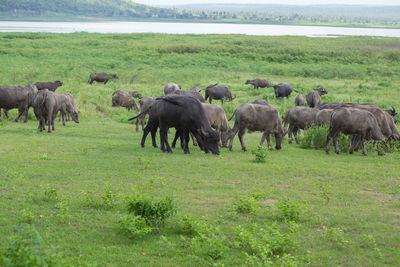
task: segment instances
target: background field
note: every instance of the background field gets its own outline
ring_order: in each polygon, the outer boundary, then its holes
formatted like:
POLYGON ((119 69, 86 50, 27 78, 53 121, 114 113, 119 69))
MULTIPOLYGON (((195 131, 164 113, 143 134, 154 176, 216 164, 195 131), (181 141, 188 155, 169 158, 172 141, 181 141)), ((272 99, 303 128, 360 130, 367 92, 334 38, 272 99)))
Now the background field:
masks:
MULTIPOLYGON (((21 231, 36 232, 43 238, 43 244, 61 265, 158 266, 221 264, 228 266, 250 264, 241 249, 237 247, 234 228, 240 225, 247 227, 253 223, 266 227, 275 223, 280 232, 289 234, 294 225, 278 218, 285 200, 297 202, 294 209, 301 213, 290 239, 296 243, 285 251, 289 256, 281 260, 276 258, 274 263, 322 266, 351 265, 397 265, 400 261, 400 198, 399 151, 380 157, 371 151, 367 158, 358 153, 326 156, 322 150, 305 150, 296 145, 288 145, 285 138, 282 151, 269 151, 265 163, 254 163, 254 154, 242 152, 236 138, 233 153, 222 147, 220 156, 208 155, 191 146, 191 155, 185 155, 178 147, 171 156, 151 147, 149 140, 144 150, 139 145, 141 136, 127 120, 136 113, 111 107, 111 93, 116 90, 135 90, 147 96, 163 95, 163 86, 170 81, 180 83, 185 90, 196 85, 204 89, 209 84, 218 82, 229 86, 236 99, 223 105, 228 117, 238 105, 264 97, 283 114, 294 102, 294 95, 288 100, 274 100, 272 87, 255 90, 243 84, 247 79, 266 78, 276 83, 289 82, 298 92, 305 93, 322 86, 329 92, 322 101, 373 102, 384 108, 395 107, 400 109, 400 40, 393 38, 349 38, 263 37, 231 35, 166 35, 150 34, 110 35, 90 34, 22 34, 2 33, 0 40, 0 85, 23 85, 37 81, 60 80, 64 82, 58 93, 69 92, 76 96, 81 123, 57 124, 54 133, 39 132, 31 110, 28 124, 10 122, 0 117, 0 237, 0 252, 4 255, 14 234, 21 235, 21 231), (158 199, 173 195, 179 211, 158 230, 141 238, 134 238, 121 231, 117 220, 126 213, 126 197, 141 195, 158 199), (205 248, 189 245, 192 237, 182 234, 181 218, 184 214, 203 222, 215 231, 214 240, 219 240, 227 248, 215 261, 205 248), (233 213, 238 198, 247 197, 256 195, 258 211, 249 214, 233 213), (106 84, 87 85, 89 74, 95 71, 117 73, 120 79, 106 84)), ((261 137, 259 133, 245 134, 245 141, 250 151, 256 149, 261 137)), ((16 117, 16 111, 11 111, 11 118, 16 117)))

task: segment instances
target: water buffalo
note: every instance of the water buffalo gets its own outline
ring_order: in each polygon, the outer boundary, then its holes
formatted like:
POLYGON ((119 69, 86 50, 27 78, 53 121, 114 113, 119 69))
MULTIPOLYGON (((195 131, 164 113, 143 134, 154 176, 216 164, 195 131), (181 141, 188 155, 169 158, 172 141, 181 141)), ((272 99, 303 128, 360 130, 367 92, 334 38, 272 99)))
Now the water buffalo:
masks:
MULTIPOLYGON (((344 108, 340 108, 333 111, 331 117, 330 126, 327 137, 327 141, 325 151, 328 155, 329 153, 330 144, 333 138, 335 148, 335 152, 339 155, 338 142, 338 137, 340 132, 347 135, 356 135, 361 141, 362 153, 366 156, 367 154, 365 148, 365 142, 367 138, 375 140, 382 140, 383 136, 377 121, 374 115, 370 112, 366 110, 355 108, 349 107, 344 108)), ((352 139, 351 145, 349 153, 353 153, 355 144, 354 139, 352 139)))
MULTIPOLYGON (((24 87, 16 86, 0 86, 0 107, 7 111, 14 108, 18 108, 19 113, 15 121, 16 123, 22 114, 24 114, 24 121, 26 124, 28 113, 29 107, 31 107, 38 91, 36 86, 32 85, 28 85, 24 87)), ((8 113, 5 113, 5 114, 8 119, 8 113)))
POLYGON ((62 123, 65 127, 65 119, 67 115, 71 116, 72 119, 77 123, 79 123, 78 117, 78 113, 75 108, 71 101, 71 96, 73 95, 67 94, 54 94, 54 95, 56 99, 56 105, 55 109, 56 115, 59 111, 60 112, 60 116, 62 119, 62 123))
POLYGON ((33 103, 34 111, 36 116, 39 121, 39 127, 40 131, 45 130, 46 122, 48 125, 48 133, 55 130, 54 124, 54 120, 58 112, 59 111, 70 114, 73 120, 79 124, 78 113, 75 109, 70 102, 69 98, 65 95, 55 95, 51 90, 43 89, 45 90, 40 90, 35 98, 33 103))
POLYGON ((295 100, 295 105, 298 106, 305 106, 306 100, 306 96, 302 94, 298 94, 298 96, 297 94, 295 98, 294 102, 295 100))
POLYGON ((91 74, 90 73, 89 84, 91 84, 94 82, 92 81, 103 82, 105 84, 111 79, 118 79, 118 76, 116 74, 112 74, 104 73, 95 72, 91 74))
POLYGON ((63 85, 64 84, 60 81, 58 80, 54 82, 37 82, 34 84, 37 88, 39 90, 47 89, 54 92, 57 88, 63 85))
MULTIPOLYGON (((196 99, 190 96, 168 95, 168 96, 157 98, 152 104, 150 108, 150 114, 148 122, 144 130, 141 144, 143 148, 147 134, 152 132, 153 146, 156 146, 154 137, 158 127, 160 128, 161 151, 171 153, 172 151, 168 143, 168 139, 167 132, 170 127, 174 127, 182 134, 184 142, 182 146, 185 153, 189 153, 188 144, 189 136, 189 132, 195 136, 200 145, 207 154, 210 150, 214 154, 219 154, 219 149, 218 144, 219 140, 219 136, 218 132, 212 130, 209 122, 206 117, 205 112, 200 102, 196 99)), ((139 113, 139 115, 128 120, 131 120, 143 115, 139 113)))
POLYGON ((319 110, 316 115, 315 122, 315 123, 317 126, 321 126, 326 125, 330 123, 330 117, 333 111, 333 109, 322 109, 324 110, 319 110))
POLYGON ((217 83, 213 85, 209 85, 205 90, 205 100, 207 101, 208 97, 209 99, 209 103, 211 104, 213 99, 220 100, 222 100, 221 101, 223 105, 223 99, 226 98, 230 100, 233 100, 232 95, 230 89, 226 86, 222 85, 218 85, 218 83, 217 83))
MULTIPOLYGON (((225 112, 220 106, 214 104, 202 103, 205 113, 207 118, 210 123, 211 127, 220 133, 221 140, 220 141, 220 146, 225 147, 227 147, 227 143, 230 136, 230 133, 231 129, 227 120, 225 112)), ((174 140, 172 144, 172 147, 174 147, 178 136, 176 135, 174 140)), ((193 139, 194 145, 197 145, 196 139, 194 137, 193 139)))
POLYGON ((139 109, 136 103, 133 98, 141 96, 141 95, 136 92, 131 92, 118 90, 112 93, 112 106, 115 107, 121 106, 126 108, 128 111, 132 109, 134 109, 139 112, 139 109))
POLYGON ((297 145, 298 143, 298 139, 297 135, 301 129, 303 130, 307 127, 312 125, 315 123, 316 115, 318 112, 318 110, 312 108, 300 106, 296 106, 287 110, 284 120, 284 128, 286 129, 288 124, 289 124, 288 133, 289 140, 289 144, 293 143, 292 142, 292 135, 294 135, 297 145))
POLYGON ((260 99, 262 98, 258 99, 252 102, 252 104, 266 105, 270 105, 269 104, 267 100, 268 99, 260 99))
POLYGON ((145 118, 148 113, 149 115, 149 110, 152 103, 154 102, 155 98, 153 97, 144 97, 139 100, 140 110, 140 111, 142 115, 137 118, 136 125, 136 131, 139 131, 139 124, 141 124, 143 132, 144 126, 145 118))
POLYGON ((289 98, 290 94, 292 93, 293 89, 288 83, 280 83, 277 85, 273 85, 274 91, 276 98, 282 98, 284 97, 289 98))
POLYGON ((323 88, 319 88, 312 92, 311 92, 306 95, 306 99, 309 106, 310 107, 312 108, 317 107, 321 104, 321 96, 327 94, 328 92, 323 88))
POLYGON ((175 83, 171 82, 165 85, 164 90, 165 95, 166 95, 170 94, 176 90, 180 90, 181 88, 181 86, 175 83))
POLYGON ((249 104, 245 103, 236 108, 234 112, 235 120, 234 126, 231 132, 230 139, 229 149, 232 150, 232 145, 234 137, 237 132, 241 145, 243 151, 247 151, 243 140, 246 128, 252 131, 259 131, 264 132, 260 142, 261 147, 266 138, 269 147, 271 148, 270 138, 270 134, 275 134, 276 149, 281 149, 281 145, 283 138, 286 133, 283 130, 281 121, 279 113, 276 109, 270 106, 261 105, 255 104, 249 104))
POLYGON ((178 89, 169 94, 172 94, 184 96, 188 96, 193 97, 197 99, 201 102, 205 102, 205 100, 201 93, 194 91, 189 90, 189 91, 182 90, 178 89))
POLYGON ((248 80, 244 83, 247 84, 245 85, 250 84, 254 86, 254 89, 256 89, 260 87, 263 88, 267 87, 271 87, 271 82, 269 80, 261 79, 257 79, 253 80, 248 80))

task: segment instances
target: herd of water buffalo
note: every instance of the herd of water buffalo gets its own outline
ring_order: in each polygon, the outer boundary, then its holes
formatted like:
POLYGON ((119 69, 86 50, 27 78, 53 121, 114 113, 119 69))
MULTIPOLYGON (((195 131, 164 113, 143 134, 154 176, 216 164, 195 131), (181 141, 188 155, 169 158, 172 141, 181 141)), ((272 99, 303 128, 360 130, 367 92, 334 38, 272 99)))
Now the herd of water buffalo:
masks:
MULTIPOLYGON (((282 123, 278 110, 268 104, 266 99, 258 99, 251 103, 242 104, 234 110, 232 117, 228 120, 224 111, 220 106, 212 104, 212 100, 221 100, 222 105, 224 99, 233 100, 232 94, 228 86, 213 84, 205 88, 205 98, 200 87, 194 87, 189 90, 183 90, 177 83, 168 83, 164 88, 165 96, 157 97, 143 97, 140 93, 117 90, 112 95, 112 107, 121 106, 129 109, 134 109, 140 113, 129 120, 136 119, 136 132, 142 124, 143 135, 140 146, 144 147, 147 135, 151 133, 153 147, 157 147, 155 136, 158 129, 160 134, 161 150, 165 152, 172 152, 168 139, 169 128, 176 128, 173 148, 179 138, 184 153, 189 153, 189 140, 191 135, 194 144, 198 146, 207 153, 219 154, 219 146, 228 147, 231 151, 234 137, 237 133, 243 151, 247 151, 243 138, 246 131, 259 131, 263 133, 260 143, 260 147, 267 139, 268 147, 271 148, 270 135, 275 135, 275 148, 280 150, 283 138, 287 133, 291 144, 294 135, 297 144, 299 131, 311 126, 330 125, 327 137, 326 153, 329 153, 330 144, 333 139, 335 146, 335 152, 339 154, 338 145, 338 134, 352 135, 350 153, 360 146, 364 155, 368 155, 364 145, 367 140, 385 141, 390 140, 400 140, 400 135, 395 125, 396 121, 394 118, 397 114, 394 108, 390 110, 383 110, 374 104, 344 103, 321 103, 321 96, 329 93, 323 88, 319 88, 305 95, 298 94, 295 98, 295 107, 287 110, 282 123), (234 127, 230 128, 229 121, 235 116, 234 127), (150 115, 146 127, 144 125, 146 115, 150 115), (139 106, 135 103, 134 97, 139 99, 139 106)), ((53 82, 39 82, 24 87, 16 86, 0 86, 0 117, 2 108, 5 115, 8 119, 8 110, 18 108, 19 112, 15 122, 23 115, 26 123, 29 108, 33 107, 41 132, 48 124, 48 132, 54 129, 54 120, 59 112, 64 125, 66 120, 71 119, 79 123, 74 97, 70 94, 57 94, 53 92, 62 85, 61 81, 53 82)), ((262 79, 247 80, 245 84, 250 84, 257 88, 273 87, 276 98, 288 98, 294 90, 288 83, 281 83, 273 86, 270 81, 262 79)), ((91 73, 89 81, 90 85, 95 81, 106 84, 108 80, 118 78, 117 74, 97 73, 91 73)))

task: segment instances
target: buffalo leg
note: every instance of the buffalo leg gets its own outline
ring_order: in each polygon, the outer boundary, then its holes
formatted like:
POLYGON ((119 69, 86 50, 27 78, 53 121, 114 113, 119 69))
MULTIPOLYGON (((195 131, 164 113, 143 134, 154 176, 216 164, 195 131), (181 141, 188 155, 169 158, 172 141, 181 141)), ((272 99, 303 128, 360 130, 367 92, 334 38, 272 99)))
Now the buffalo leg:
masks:
POLYGON ((245 153, 247 150, 245 146, 243 138, 244 138, 245 130, 246 129, 240 129, 238 133, 238 137, 241 144, 242 149, 245 153))
POLYGON ((4 114, 7 119, 9 119, 8 110, 4 109, 3 110, 4 114))
MULTIPOLYGON (((176 144, 177 141, 180 136, 179 135, 179 130, 176 130, 176 132, 173 140, 171 146, 173 148, 175 148, 176 144)), ((182 136, 181 138, 181 144, 182 142, 182 136)))
POLYGON ((239 129, 238 130, 238 126, 235 120, 235 123, 230 135, 230 137, 229 150, 232 151, 232 146, 234 138, 239 129))
POLYGON ((19 112, 17 117, 14 121, 14 122, 18 122, 19 118, 23 115, 25 110, 23 109, 19 109, 19 112))
POLYGON ((264 132, 261 139, 260 144, 260 146, 262 146, 267 136, 267 134, 268 133, 264 132))
POLYGON ((335 150, 336 155, 337 154, 339 154, 340 153, 338 145, 338 135, 337 135, 333 138, 335 150))
POLYGON ((288 129, 288 140, 289 138, 288 143, 291 144, 292 144, 293 140, 292 142, 293 136, 293 132, 294 126, 290 125, 288 129))
MULTIPOLYGON (((168 140, 168 127, 164 126, 165 125, 160 125, 160 136, 162 144, 161 145, 163 149, 164 143, 166 147, 166 151, 169 153, 172 153, 172 151, 169 145, 168 140)), ((165 152, 164 150, 163 152, 165 152)))

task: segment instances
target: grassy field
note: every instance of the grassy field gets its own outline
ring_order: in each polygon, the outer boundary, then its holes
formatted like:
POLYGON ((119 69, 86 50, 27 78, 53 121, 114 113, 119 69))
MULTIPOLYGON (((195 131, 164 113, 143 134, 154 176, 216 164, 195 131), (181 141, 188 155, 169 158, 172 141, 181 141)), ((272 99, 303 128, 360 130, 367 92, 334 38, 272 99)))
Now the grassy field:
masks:
MULTIPOLYGON (((161 96, 166 82, 178 82, 184 89, 218 82, 229 86, 236 99, 223 105, 228 117, 238 105, 263 97, 282 114, 294 104, 294 94, 288 100, 274 100, 272 88, 254 90, 243 83, 248 79, 267 78, 275 83, 288 82, 299 92, 306 93, 321 85, 329 92, 322 101, 373 102, 384 108, 393 106, 400 110, 400 40, 393 38, 350 38, 263 37, 232 35, 184 35, 132 34, 126 35, 1 33, 0 41, 0 85, 23 85, 37 81, 60 80, 64 82, 58 93, 69 92, 76 96, 81 123, 57 124, 54 133, 39 132, 31 110, 27 124, 10 122, 0 117, 0 247, 0 266, 12 258, 22 260, 26 257, 37 263, 51 261, 60 266, 200 266, 209 265, 228 266, 295 265, 330 266, 395 266, 400 264, 400 152, 379 156, 371 151, 366 158, 359 152, 351 156, 347 153, 326 155, 322 150, 305 150, 284 140, 282 151, 268 151, 264 163, 256 163, 251 152, 242 152, 236 138, 231 152, 222 147, 220 156, 209 155, 192 146, 190 155, 184 155, 179 147, 171 154, 165 154, 149 144, 143 149, 139 144, 142 135, 126 120, 136 113, 111 107, 111 93, 116 90, 135 90, 147 96, 161 96), (162 223, 153 224, 151 233, 141 234, 137 231, 125 231, 142 229, 125 218, 135 218, 127 211, 128 203, 138 199, 161 200, 172 197, 176 212, 162 223), (89 74, 95 71, 117 73, 120 79, 106 84, 87 85, 89 74)), ((261 133, 245 134, 245 141, 249 151, 257 149, 261 133)), ((11 119, 17 115, 14 109, 10 113, 11 119)))

